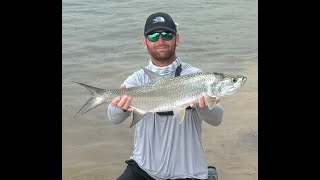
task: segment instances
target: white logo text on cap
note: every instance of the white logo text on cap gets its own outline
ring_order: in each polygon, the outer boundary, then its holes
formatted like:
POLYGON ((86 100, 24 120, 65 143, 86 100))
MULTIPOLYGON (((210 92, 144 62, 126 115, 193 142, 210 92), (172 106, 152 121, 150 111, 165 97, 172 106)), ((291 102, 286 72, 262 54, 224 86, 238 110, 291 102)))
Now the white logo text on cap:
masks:
POLYGON ((165 19, 162 17, 155 17, 157 18, 153 19, 153 23, 159 23, 157 22, 165 23, 165 19))

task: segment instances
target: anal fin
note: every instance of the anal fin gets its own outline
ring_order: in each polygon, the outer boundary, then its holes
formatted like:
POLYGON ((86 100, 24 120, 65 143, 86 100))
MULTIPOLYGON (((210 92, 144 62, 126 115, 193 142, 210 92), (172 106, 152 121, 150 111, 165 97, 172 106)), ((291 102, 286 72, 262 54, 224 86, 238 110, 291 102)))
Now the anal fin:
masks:
POLYGON ((186 109, 187 106, 188 108, 189 104, 184 104, 186 105, 182 105, 177 108, 173 110, 174 117, 179 120, 179 124, 180 124, 184 121, 186 109))
POLYGON ((133 108, 133 114, 132 112, 133 116, 132 123, 131 122, 130 128, 132 127, 138 122, 145 116, 146 112, 145 112, 141 110, 137 109, 131 106, 131 108, 133 108))

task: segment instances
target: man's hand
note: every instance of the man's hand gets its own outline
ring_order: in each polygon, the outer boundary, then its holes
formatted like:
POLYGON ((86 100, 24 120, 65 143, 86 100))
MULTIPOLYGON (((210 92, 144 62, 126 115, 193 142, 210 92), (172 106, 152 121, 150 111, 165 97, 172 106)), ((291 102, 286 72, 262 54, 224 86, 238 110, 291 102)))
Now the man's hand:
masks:
MULTIPOLYGON (((204 95, 200 95, 198 101, 194 101, 190 103, 190 107, 192 108, 196 108, 197 106, 201 108, 207 107, 207 103, 206 103, 204 95)), ((216 104, 218 104, 220 100, 219 97, 218 99, 217 97, 216 104)))
MULTIPOLYGON (((122 96, 118 96, 114 98, 111 102, 111 103, 112 106, 116 106, 124 110, 125 111, 132 111, 132 108, 130 108, 131 102, 131 97, 126 95, 122 96)), ((124 84, 121 84, 120 88, 123 89, 125 89, 126 88, 124 84)))

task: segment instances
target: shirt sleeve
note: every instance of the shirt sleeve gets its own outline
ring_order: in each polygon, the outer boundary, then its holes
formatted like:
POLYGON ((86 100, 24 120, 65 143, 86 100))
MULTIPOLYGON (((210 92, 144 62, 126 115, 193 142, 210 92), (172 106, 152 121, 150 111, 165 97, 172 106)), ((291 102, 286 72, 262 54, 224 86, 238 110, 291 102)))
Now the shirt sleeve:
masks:
POLYGON ((209 124, 213 126, 217 126, 222 122, 223 118, 223 107, 220 105, 218 104, 217 103, 211 111, 208 107, 201 108, 199 107, 196 108, 196 110, 200 119, 203 120, 209 124))
POLYGON ((131 113, 130 111, 124 111, 120 108, 116 106, 112 106, 111 103, 108 106, 108 108, 107 112, 108 118, 112 123, 113 124, 119 124, 121 123, 132 114, 131 113))

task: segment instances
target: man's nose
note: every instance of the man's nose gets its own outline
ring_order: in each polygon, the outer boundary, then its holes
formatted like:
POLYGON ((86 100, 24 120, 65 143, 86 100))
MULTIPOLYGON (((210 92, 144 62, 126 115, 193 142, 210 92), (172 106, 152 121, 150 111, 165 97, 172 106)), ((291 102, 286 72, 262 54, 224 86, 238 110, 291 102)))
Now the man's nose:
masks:
POLYGON ((158 41, 158 42, 162 42, 161 43, 165 41, 165 39, 164 41, 161 35, 160 34, 158 41))

